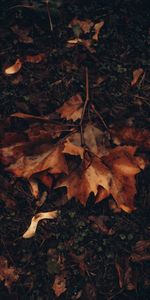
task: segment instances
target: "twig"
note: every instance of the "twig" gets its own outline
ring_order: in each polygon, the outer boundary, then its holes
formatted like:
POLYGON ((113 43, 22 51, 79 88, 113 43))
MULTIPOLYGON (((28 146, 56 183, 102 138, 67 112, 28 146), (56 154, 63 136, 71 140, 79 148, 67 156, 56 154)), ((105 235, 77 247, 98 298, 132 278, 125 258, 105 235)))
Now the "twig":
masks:
POLYGON ((89 100, 89 78, 88 69, 86 66, 85 71, 85 77, 86 85, 85 83, 86 87, 86 97, 82 112, 82 114, 80 124, 81 142, 81 146, 82 146, 86 143, 84 143, 83 128, 83 122, 86 110, 89 100))
POLYGON ((50 31, 53 32, 53 26, 51 16, 49 4, 49 1, 47 0, 45 2, 47 10, 49 22, 50 27, 50 31))
POLYGON ((110 131, 106 123, 100 113, 96 110, 94 105, 92 105, 92 109, 99 118, 101 121, 105 128, 109 133, 110 135, 110 131))

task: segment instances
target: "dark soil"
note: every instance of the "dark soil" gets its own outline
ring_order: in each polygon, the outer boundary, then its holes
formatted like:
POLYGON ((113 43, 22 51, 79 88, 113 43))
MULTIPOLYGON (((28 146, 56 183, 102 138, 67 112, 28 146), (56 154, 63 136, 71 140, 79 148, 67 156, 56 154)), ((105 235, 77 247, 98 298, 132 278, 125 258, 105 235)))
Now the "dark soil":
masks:
MULTIPOLYGON (((90 99, 101 114, 107 126, 126 124, 131 121, 137 127, 148 128, 150 112, 150 53, 149 49, 150 41, 150 10, 148 1, 132 0, 98 1, 64 0, 50 1, 51 15, 53 28, 51 32, 46 6, 43 1, 9 1, 0 0, 0 52, 1 64, 0 83, 1 87, 0 108, 0 117, 1 121, 14 112, 20 112, 36 115, 46 115, 54 111, 67 99, 79 91, 85 100, 85 66, 89 71, 90 99), (67 25, 76 16, 81 19, 90 19, 94 21, 105 20, 105 25, 100 34, 99 41, 93 46, 97 52, 92 53, 81 45, 71 48, 66 47, 66 41, 72 38, 73 32, 67 25), (6 76, 3 71, 8 66, 13 64, 17 58, 41 53, 45 53, 46 57, 40 64, 25 63, 19 73, 11 76, 6 76), (34 43, 25 44, 19 41, 18 36, 10 29, 14 24, 21 28, 27 28, 34 43), (131 88, 132 72, 139 67, 144 69, 145 76, 140 84, 131 88), (101 85, 96 86, 95 82, 101 76, 107 77, 101 85), (33 8, 27 8, 25 3, 33 6, 33 8)), ((143 259, 136 261, 132 257, 136 243, 140 241, 148 241, 150 233, 149 213, 150 209, 149 201, 150 189, 148 179, 150 175, 150 169, 146 169, 137 176, 137 195, 135 201, 137 209, 134 213, 130 214, 124 212, 114 213, 108 206, 109 198, 94 206, 93 198, 89 200, 85 209, 74 199, 66 203, 61 191, 48 192, 47 198, 42 207, 38 210, 35 204, 35 200, 30 191, 28 182, 21 178, 16 178, 4 171, 1 165, 0 186, 1 209, 0 222, 0 255, 6 257, 10 265, 20 270, 19 280, 15 282, 9 290, 4 286, 4 282, 0 281, 0 299, 20 299, 51 300, 56 299, 52 286, 56 275, 62 271, 59 262, 61 258, 67 275, 67 290, 58 299, 100 300, 98 299, 111 300, 149 300, 150 272, 148 260, 143 259), (57 209, 62 210, 58 219, 42 221, 34 237, 30 239, 23 239, 22 235, 28 227, 32 216, 39 211, 46 211, 57 209), (122 270, 123 274, 127 276, 127 268, 131 269, 130 275, 123 285, 119 283, 117 267, 118 263, 122 270), (105 216, 104 223, 99 216, 105 216), (112 235, 108 233, 110 228, 112 235)), ((149 249, 145 248, 143 256, 147 254, 149 249)))

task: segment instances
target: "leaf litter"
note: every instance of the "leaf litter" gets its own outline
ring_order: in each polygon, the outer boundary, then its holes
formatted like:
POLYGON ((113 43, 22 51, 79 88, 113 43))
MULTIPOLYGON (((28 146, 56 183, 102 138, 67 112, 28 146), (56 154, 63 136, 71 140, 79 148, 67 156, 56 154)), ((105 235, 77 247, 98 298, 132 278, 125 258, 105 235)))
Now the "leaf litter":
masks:
MULTIPOLYGON (((122 34, 118 35, 120 46, 116 52, 115 43, 112 48, 111 37, 114 41, 113 21, 111 25, 105 14, 100 17, 74 17, 68 28, 70 36, 66 35, 65 40, 61 44, 62 49, 69 53, 69 64, 75 68, 69 69, 62 79, 60 73, 55 70, 54 74, 49 74, 49 91, 55 87, 59 90, 60 85, 65 81, 65 88, 70 87, 79 80, 81 85, 75 93, 70 90, 64 92, 65 98, 54 101, 57 94, 53 93, 52 109, 46 108, 43 118, 39 103, 44 104, 45 77, 37 72, 43 68, 47 73, 47 63, 52 55, 57 65, 57 53, 58 49, 54 49, 54 43, 48 43, 48 52, 42 47, 37 51, 30 52, 32 45, 36 44, 35 30, 39 31, 41 37, 41 30, 36 23, 34 30, 16 25, 10 27, 14 32, 17 38, 15 43, 27 44, 31 47, 23 56, 17 53, 15 57, 19 57, 14 65, 4 69, 4 75, 14 75, 4 79, 12 82, 20 71, 22 77, 20 85, 24 86, 24 74, 27 74, 26 89, 29 82, 31 91, 37 90, 38 104, 36 109, 31 112, 35 104, 32 100, 26 98, 26 106, 22 107, 21 112, 13 114, 7 120, 3 119, 1 126, 1 151, 2 181, 0 180, 0 190, 2 190, 2 201, 10 211, 10 217, 2 217, 8 225, 7 232, 7 246, 14 259, 13 249, 17 250, 19 259, 15 258, 16 263, 20 260, 22 248, 24 262, 19 262, 27 275, 26 288, 32 292, 35 278, 40 277, 39 286, 42 285, 41 298, 46 297, 52 291, 51 299, 65 295, 66 299, 94 299, 101 297, 99 291, 109 299, 120 293, 124 296, 124 290, 133 291, 138 290, 138 284, 142 271, 138 275, 139 263, 144 267, 149 258, 149 245, 147 240, 148 228, 145 221, 148 204, 141 198, 140 202, 142 207, 139 208, 138 200, 143 190, 142 183, 139 191, 139 178, 143 178, 148 169, 149 130, 140 126, 141 119, 132 118, 132 123, 128 126, 124 119, 127 115, 124 109, 119 121, 112 125, 108 118, 114 118, 115 103, 120 91, 114 91, 115 85, 109 85, 114 72, 125 72, 126 67, 120 65, 115 69, 115 50, 117 55, 117 60, 121 59, 119 52, 123 45, 120 38, 122 34), (45 258, 54 250, 61 255, 65 253, 67 274, 65 269, 51 268, 47 270, 53 277, 52 282, 46 273, 42 273, 45 268, 45 258), (50 222, 43 222, 40 230, 36 231, 39 221, 44 219, 56 209, 58 204, 61 215, 50 222), (84 65, 89 62, 89 89, 87 81, 84 88, 83 79, 84 65), (24 235, 24 244, 16 239, 16 233, 19 238, 27 227, 26 217, 32 222, 24 235), (10 193, 3 193, 4 185, 9 192, 11 184, 14 190, 13 204, 8 201, 10 193), (110 51, 111 53, 109 71, 105 69, 110 51), (21 216, 21 222, 15 214, 19 206, 21 216), (37 64, 34 71, 30 71, 31 63, 37 64), (29 272, 24 270, 32 261, 33 269, 28 267, 29 272), (69 260, 70 252, 75 257, 74 262, 69 260), (106 40, 107 45, 103 59, 103 47, 106 40), (91 61, 94 65, 94 77, 91 71, 91 61), (49 283, 49 290, 42 289, 44 280, 44 288, 49 283), (40 262, 40 273, 37 269, 38 258, 40 262), (35 78, 30 78, 30 72, 35 73, 35 78), (111 107, 108 111, 108 104, 111 97, 111 107), (53 117, 47 113, 55 110, 53 117), (92 217, 86 218, 89 211, 92 217), (32 109, 26 109, 29 103, 32 109), (26 193, 27 186, 31 188, 26 193), (142 209, 145 213, 142 219, 142 209), (73 273, 68 276, 68 270, 73 273), (38 90, 40 86, 42 81, 42 88, 38 90), (115 99, 111 96, 115 93, 115 99), (95 223, 91 227, 91 221, 95 223)), ((140 112, 142 116, 144 105, 149 105, 142 92, 147 89, 147 72, 144 61, 137 66, 133 65, 132 81, 126 77, 133 94, 138 91, 140 99, 140 112)), ((14 277, 9 285, 2 274, 2 281, 9 289, 20 283, 21 277, 14 277)), ((148 286, 147 271, 144 269, 144 284, 148 286)), ((126 99, 132 116, 132 100, 126 99)), ((130 22, 130 17, 126 15, 126 29, 130 22)), ((122 97, 122 104, 125 93, 129 93, 125 87, 122 97)), ((46 8, 49 13, 49 4, 47 0, 46 8)), ((126 53, 121 53, 126 62, 126 53)), ((63 37, 63 31, 58 38, 63 37)), ((51 21, 53 22, 53 8, 51 21)), ((56 264, 60 264, 61 257, 56 264)), ((8 252, 6 256, 11 259, 8 252)), ((55 31, 55 26, 50 29, 55 31)), ((2 245, 4 243, 2 234, 2 245)))

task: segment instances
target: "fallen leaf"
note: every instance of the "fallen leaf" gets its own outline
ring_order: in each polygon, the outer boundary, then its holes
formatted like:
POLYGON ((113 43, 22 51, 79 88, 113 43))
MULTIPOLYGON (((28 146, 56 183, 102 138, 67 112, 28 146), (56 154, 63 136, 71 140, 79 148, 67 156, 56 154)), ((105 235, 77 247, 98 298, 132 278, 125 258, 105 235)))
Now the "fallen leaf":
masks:
POLYGON ((42 212, 37 214, 32 218, 31 223, 29 227, 25 233, 23 234, 23 238, 27 239, 33 237, 35 234, 37 227, 39 221, 45 219, 53 219, 57 217, 58 216, 58 212, 56 209, 55 211, 47 212, 42 212))
POLYGON ((39 63, 47 56, 43 53, 39 53, 41 54, 33 55, 28 55, 25 57, 25 61, 29 63, 39 63))
POLYGON ((49 117, 45 116, 40 117, 42 116, 37 116, 29 114, 25 114, 25 113, 18 112, 18 113, 11 114, 10 118, 11 117, 14 117, 24 119, 39 120, 46 121, 44 120, 49 120, 49 117))
POLYGON ((19 28, 18 25, 13 25, 12 27, 11 25, 11 30, 19 37, 19 41, 26 44, 30 44, 33 43, 33 38, 29 36, 29 30, 25 28, 19 28))
POLYGON ((66 42, 70 45, 67 45, 71 47, 79 43, 82 43, 82 39, 78 38, 73 38, 75 39, 71 39, 66 42))
POLYGON ((142 68, 139 68, 133 71, 133 78, 131 82, 131 86, 132 86, 136 85, 141 75, 143 75, 144 71, 142 68))
MULTIPOLYGON (((90 152, 94 154, 100 158, 104 155, 108 154, 110 146, 110 143, 107 134, 96 127, 92 123, 88 122, 83 131, 83 136, 86 147, 90 152)), ((73 155, 80 155, 81 159, 83 159, 84 153, 84 149, 81 145, 81 135, 79 132, 75 132, 70 135, 65 142, 65 147, 63 151, 65 153, 67 153, 73 155)))
POLYGON ((65 160, 64 155, 62 152, 63 148, 64 147, 60 145, 59 147, 52 148, 52 146, 50 145, 43 145, 43 148, 41 145, 41 152, 39 146, 39 152, 40 153, 27 156, 28 155, 22 155, 18 158, 14 164, 10 164, 7 168, 7 170, 11 172, 17 176, 18 177, 30 178, 33 174, 46 170, 48 170, 50 174, 68 173, 68 169, 67 164, 65 160))
POLYGON ((71 97, 68 101, 64 101, 66 102, 56 111, 61 115, 61 118, 65 118, 67 120, 71 120, 75 121, 81 118, 83 107, 83 102, 81 96, 79 94, 75 94, 77 95, 71 97))
POLYGON ((148 240, 141 240, 137 242, 136 243, 133 248, 134 251, 138 253, 143 253, 144 251, 149 249, 150 251, 150 241, 148 240))
POLYGON ((147 150, 150 149, 150 130, 146 129, 130 127, 125 127, 121 128, 112 128, 111 131, 113 138, 114 143, 118 144, 125 143, 129 145, 133 145, 141 147, 147 149, 147 150))
POLYGON ((67 290, 66 285, 66 279, 64 275, 65 274, 58 274, 60 275, 55 275, 55 278, 52 288, 54 290, 56 297, 58 297, 62 294, 67 290))
POLYGON ((67 139, 64 144, 63 154, 64 153, 70 154, 72 155, 76 155, 74 156, 79 155, 81 158, 82 160, 84 156, 84 148, 79 146, 74 145, 69 139, 67 139))
POLYGON ((111 178, 112 176, 107 167, 103 164, 102 164, 98 158, 94 157, 91 161, 88 162, 84 160, 80 166, 79 166, 72 172, 67 176, 66 176, 61 180, 58 183, 56 187, 60 187, 65 186, 67 187, 67 191, 68 199, 70 199, 74 197, 78 199, 85 207, 88 198, 91 192, 93 192, 95 196, 97 194, 97 190, 99 185, 103 186, 105 189, 109 191, 109 183, 111 182, 111 178))
POLYGON ((9 67, 4 70, 5 75, 11 75, 15 74, 20 71, 20 70, 22 67, 22 61, 19 59, 17 59, 15 63, 14 65, 13 63, 13 65, 9 67))
POLYGON ((91 20, 88 19, 84 20, 79 20, 76 16, 70 23, 68 27, 70 28, 74 28, 72 27, 79 25, 77 26, 81 26, 80 27, 85 34, 90 32, 91 29, 94 24, 91 20))
POLYGON ((18 280, 19 278, 19 271, 15 268, 11 266, 9 268, 8 263, 8 262, 6 258, 2 256, 0 256, 0 280, 3 281, 4 281, 4 285, 9 289, 11 288, 12 284, 18 280))
POLYGON ((94 27, 95 33, 92 37, 92 39, 98 41, 100 31, 104 25, 104 21, 100 21, 100 22, 95 24, 94 27))
POLYGON ((57 182, 56 188, 59 187, 66 186, 68 199, 70 199, 73 197, 77 198, 84 205, 86 205, 87 199, 92 191, 96 197, 98 194, 99 198, 95 198, 97 202, 102 200, 109 195, 112 195, 118 206, 119 207, 129 213, 135 209, 134 204, 134 197, 136 193, 136 184, 135 175, 140 172, 140 168, 137 164, 134 154, 136 150, 136 147, 126 146, 122 147, 117 147, 114 149, 110 150, 109 154, 105 156, 102 156, 101 160, 94 156, 90 158, 85 157, 81 164, 75 169, 66 176, 65 176, 57 182), (99 187, 102 187, 102 194, 100 194, 99 187))
POLYGON ((29 181, 31 189, 32 195, 36 198, 38 198, 39 192, 39 188, 37 180, 32 178, 33 179, 29 179, 29 181))

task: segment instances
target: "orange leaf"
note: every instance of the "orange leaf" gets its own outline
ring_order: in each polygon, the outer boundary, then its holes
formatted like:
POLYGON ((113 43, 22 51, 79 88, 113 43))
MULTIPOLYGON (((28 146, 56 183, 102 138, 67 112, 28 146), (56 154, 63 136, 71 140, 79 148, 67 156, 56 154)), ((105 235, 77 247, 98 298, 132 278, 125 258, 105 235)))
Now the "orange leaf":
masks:
POLYGON ((38 63, 42 61, 45 57, 46 55, 43 53, 39 53, 41 54, 33 55, 27 55, 25 59, 26 62, 33 63, 38 63))
POLYGON ((133 80, 131 82, 131 86, 132 86, 136 85, 140 77, 144 72, 145 71, 141 68, 134 70, 133 73, 133 80))
POLYGON ((78 155, 82 158, 80 159, 83 159, 84 153, 84 148, 79 146, 77 146, 72 143, 71 143, 69 139, 67 139, 64 144, 64 148, 63 153, 71 154, 72 155, 76 155, 74 156, 78 155))
POLYGON ((58 274, 60 275, 55 275, 55 278, 52 288, 54 290, 56 297, 58 297, 67 290, 66 285, 66 279, 64 275, 65 274, 58 274))
POLYGON ((99 35, 99 33, 101 29, 104 25, 104 21, 102 21, 100 22, 95 24, 94 29, 95 29, 95 33, 92 38, 94 40, 98 41, 99 35))
POLYGON ((123 143, 125 143, 129 145, 134 145, 143 147, 146 149, 150 149, 150 130, 146 129, 130 127, 124 127, 119 129, 117 128, 112 129, 112 133, 114 137, 114 142, 118 144, 123 143))
POLYGON ((38 154, 29 155, 20 154, 18 159, 13 163, 8 166, 7 169, 9 171, 16 175, 18 177, 30 178, 33 174, 46 170, 47 170, 52 174, 66 173, 68 172, 68 168, 65 160, 64 155, 62 152, 63 148, 64 147, 60 145, 59 147, 55 148, 54 148, 50 145, 44 145, 40 147, 38 147, 38 154))
POLYGON ((64 101, 66 102, 56 111, 61 115, 61 118, 64 118, 68 120, 72 120, 75 121, 81 118, 83 106, 83 102, 81 96, 79 94, 75 94, 77 95, 71 97, 68 101, 64 101))
POLYGON ((4 70, 5 75, 11 75, 15 74, 20 71, 20 70, 22 67, 22 61, 19 59, 17 59, 15 63, 14 65, 13 63, 13 65, 9 67, 4 70))
POLYGON ((111 182, 111 178, 112 176, 107 167, 102 163, 100 161, 98 158, 94 157, 91 162, 91 164, 89 161, 89 166, 87 166, 87 162, 83 160, 83 163, 67 176, 62 179, 57 185, 57 187, 67 186, 67 191, 68 199, 72 199, 70 198, 75 197, 85 206, 90 193, 93 192, 95 196, 97 193, 98 186, 100 185, 109 191, 109 183, 111 182))
POLYGON ((83 20, 85 21, 79 20, 76 16, 70 23, 68 27, 72 27, 71 28, 74 26, 79 25, 83 32, 86 33, 90 32, 90 30, 92 27, 94 23, 90 20, 89 19, 83 20))

